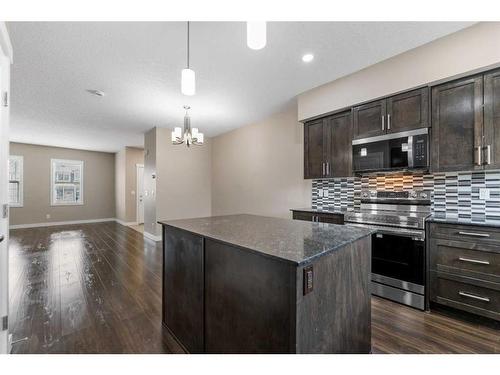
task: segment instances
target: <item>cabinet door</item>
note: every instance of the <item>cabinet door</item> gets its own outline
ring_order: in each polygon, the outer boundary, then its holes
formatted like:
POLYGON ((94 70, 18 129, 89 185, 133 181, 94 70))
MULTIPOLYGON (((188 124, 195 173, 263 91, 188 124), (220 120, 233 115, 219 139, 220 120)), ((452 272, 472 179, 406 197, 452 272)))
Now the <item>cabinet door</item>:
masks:
POLYGON ((475 76, 469 78, 437 86, 432 89, 432 171, 437 172, 482 169, 481 153, 482 137, 482 108, 483 80, 482 76, 475 76))
POLYGON ((353 125, 354 131, 353 136, 357 139, 385 134, 386 130, 386 101, 385 99, 358 106, 353 108, 353 125))
POLYGON ((484 151, 484 168, 489 169, 500 168, 500 70, 499 70, 486 74, 484 80, 484 151))
POLYGON ((308 179, 324 177, 325 168, 324 161, 325 163, 323 142, 324 138, 324 119, 319 119, 305 124, 304 129, 304 178, 308 179))
POLYGON ((329 177, 347 177, 352 175, 352 119, 351 110, 340 114, 329 117, 326 122, 326 159, 327 163, 326 174, 329 177))
POLYGON ((387 99, 387 131, 393 133, 427 127, 429 126, 429 93, 428 88, 419 89, 397 95, 396 95, 387 99))

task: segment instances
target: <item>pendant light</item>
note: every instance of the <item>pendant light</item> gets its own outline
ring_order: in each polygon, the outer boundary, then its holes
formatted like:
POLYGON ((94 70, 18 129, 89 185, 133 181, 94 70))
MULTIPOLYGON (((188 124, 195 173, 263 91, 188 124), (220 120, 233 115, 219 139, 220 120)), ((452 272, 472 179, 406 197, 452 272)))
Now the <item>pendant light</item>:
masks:
POLYGON ((186 144, 187 148, 191 145, 195 145, 200 146, 204 143, 204 134, 199 132, 198 128, 191 128, 190 116, 188 112, 190 108, 189 106, 185 105, 184 108, 186 111, 184 119, 184 130, 180 127, 175 127, 171 134, 171 140, 174 145, 186 144))
POLYGON ((258 22, 247 22, 247 46, 251 49, 255 50, 259 50, 265 47, 267 38, 266 33, 266 21, 260 21, 258 22))
POLYGON ((195 95, 195 73, 190 67, 190 49, 189 51, 190 45, 190 23, 188 20, 187 25, 187 67, 181 71, 181 90, 182 94, 189 96, 195 95))

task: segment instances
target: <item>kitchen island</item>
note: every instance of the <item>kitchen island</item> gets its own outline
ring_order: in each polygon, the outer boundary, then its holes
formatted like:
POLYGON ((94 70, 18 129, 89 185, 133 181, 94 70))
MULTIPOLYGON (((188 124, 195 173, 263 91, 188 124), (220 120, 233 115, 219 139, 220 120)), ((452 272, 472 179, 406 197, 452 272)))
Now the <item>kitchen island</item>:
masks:
POLYGON ((223 216, 158 222, 163 225, 163 324, 184 348, 190 353, 369 353, 371 349, 371 315, 370 294, 371 230, 347 226, 307 222, 250 215, 223 216))

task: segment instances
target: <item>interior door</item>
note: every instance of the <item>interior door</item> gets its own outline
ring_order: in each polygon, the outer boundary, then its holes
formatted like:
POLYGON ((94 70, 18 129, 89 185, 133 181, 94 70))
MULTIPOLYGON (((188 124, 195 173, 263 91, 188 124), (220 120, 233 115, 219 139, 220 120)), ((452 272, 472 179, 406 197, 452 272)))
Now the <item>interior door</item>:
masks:
POLYGON ((432 90, 432 157, 431 166, 433 172, 459 171, 464 170, 482 169, 482 141, 483 119, 482 107, 483 101, 483 77, 480 75, 436 86, 432 90))
POLYGON ((427 86, 426 88, 419 89, 393 96, 387 99, 387 132, 392 133, 399 132, 421 128, 428 127, 429 121, 429 94, 427 86))
POLYGON ((325 166, 324 149, 323 145, 324 141, 324 122, 322 118, 305 124, 304 129, 304 178, 308 179, 324 177, 325 171, 325 166))
POLYGON ((358 106, 353 108, 353 128, 354 130, 353 137, 357 139, 381 135, 386 133, 386 100, 384 99, 358 106))
POLYGON ((9 144, 9 114, 8 107, 4 106, 3 99, 4 95, 9 92, 9 76, 10 62, 8 58, 4 56, 0 47, 0 91, 2 98, 2 103, 0 107, 0 241, 0 337, 0 354, 4 354, 9 352, 8 332, 7 322, 8 316, 8 253, 9 227, 9 221, 7 213, 8 195, 8 166, 9 144))
POLYGON ((326 128, 327 126, 327 143, 326 147, 327 151, 327 159, 329 163, 327 170, 327 177, 347 177, 352 175, 352 118, 351 111, 346 112, 331 116, 327 121, 326 128))
POLYGON ((136 195, 137 199, 137 220, 138 224, 140 224, 144 223, 144 165, 137 165, 137 191, 136 195))
POLYGON ((496 169, 500 168, 500 70, 496 70, 496 71, 486 74, 484 78, 484 139, 483 158, 484 168, 489 169, 496 169))

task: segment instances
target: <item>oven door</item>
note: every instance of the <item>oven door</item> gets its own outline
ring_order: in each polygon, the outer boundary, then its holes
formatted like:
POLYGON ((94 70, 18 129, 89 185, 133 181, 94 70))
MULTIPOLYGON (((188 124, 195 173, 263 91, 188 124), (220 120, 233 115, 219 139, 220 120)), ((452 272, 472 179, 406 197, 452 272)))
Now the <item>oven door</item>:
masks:
POLYGON ((372 235, 372 275, 377 275, 409 283, 420 285, 424 286, 424 278, 425 242, 419 238, 396 234, 377 233, 372 235))

